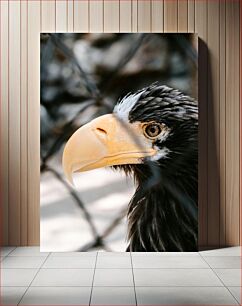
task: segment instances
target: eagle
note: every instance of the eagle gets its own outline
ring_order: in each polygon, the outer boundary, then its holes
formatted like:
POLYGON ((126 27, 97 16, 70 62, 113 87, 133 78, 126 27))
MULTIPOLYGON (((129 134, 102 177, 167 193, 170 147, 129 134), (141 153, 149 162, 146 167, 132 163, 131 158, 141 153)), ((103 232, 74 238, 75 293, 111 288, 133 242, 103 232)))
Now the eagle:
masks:
POLYGON ((134 93, 129 93, 116 104, 112 113, 101 116, 82 126, 70 137, 65 146, 63 154, 63 169, 67 179, 72 182, 72 172, 80 172, 109 166, 115 169, 124 170, 126 174, 134 177, 137 188, 128 206, 127 214, 128 226, 128 251, 136 252, 197 251, 198 222, 197 218, 198 210, 198 104, 196 100, 176 89, 163 85, 155 83, 134 93))

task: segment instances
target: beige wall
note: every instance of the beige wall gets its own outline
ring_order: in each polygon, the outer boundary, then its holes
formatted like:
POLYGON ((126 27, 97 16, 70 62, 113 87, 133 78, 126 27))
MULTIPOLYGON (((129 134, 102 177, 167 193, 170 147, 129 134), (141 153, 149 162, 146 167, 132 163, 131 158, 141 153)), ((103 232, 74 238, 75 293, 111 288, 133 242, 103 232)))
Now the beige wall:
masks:
POLYGON ((240 195, 239 169, 240 155, 240 88, 240 65, 239 0, 230 1, 200 0, 76 0, 20 0, 1 0, 1 160, 2 232, 3 243, 11 245, 37 245, 39 241, 39 92, 40 55, 39 50, 39 32, 86 32, 90 31, 101 32, 197 32, 200 38, 199 79, 200 126, 199 207, 199 242, 201 246, 239 245, 240 211, 239 207, 240 195))

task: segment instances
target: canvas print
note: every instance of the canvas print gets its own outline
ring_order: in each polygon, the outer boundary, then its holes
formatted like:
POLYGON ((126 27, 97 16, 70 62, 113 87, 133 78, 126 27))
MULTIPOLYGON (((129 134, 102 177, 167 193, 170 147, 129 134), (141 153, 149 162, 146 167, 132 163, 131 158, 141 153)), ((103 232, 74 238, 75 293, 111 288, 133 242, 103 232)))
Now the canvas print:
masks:
POLYGON ((125 33, 121 34, 109 33, 42 33, 40 37, 41 41, 41 217, 41 251, 82 251, 153 252, 196 251, 198 234, 198 112, 197 89, 197 36, 193 34, 125 33))

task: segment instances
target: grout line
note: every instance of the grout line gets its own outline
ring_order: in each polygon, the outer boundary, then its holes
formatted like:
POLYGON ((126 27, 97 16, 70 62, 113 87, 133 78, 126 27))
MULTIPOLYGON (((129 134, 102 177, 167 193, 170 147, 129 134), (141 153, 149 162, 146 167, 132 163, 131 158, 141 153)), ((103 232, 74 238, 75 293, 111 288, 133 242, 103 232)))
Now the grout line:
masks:
POLYGON ((137 299, 136 288, 134 275, 134 271, 132 257, 132 253, 130 252, 129 251, 130 257, 132 270, 133 284, 135 298, 135 302, 137 306, 137 299))
POLYGON ((17 249, 17 247, 14 247, 13 250, 12 250, 5 256, 1 256, 4 257, 8 257, 13 251, 17 249))
POLYGON ((206 262, 213 272, 217 277, 223 285, 223 287, 225 287, 233 298, 234 298, 235 301, 238 302, 234 295, 232 293, 222 280, 216 272, 205 259, 206 258, 204 258, 200 255, 202 259, 206 262))
MULTIPOLYGON (((149 267, 145 267, 139 268, 141 267, 137 268, 133 268, 133 270, 177 270, 211 270, 211 268, 189 268, 185 267, 181 268, 165 268, 157 267, 153 268, 149 267)), ((94 269, 94 267, 84 268, 76 267, 64 268, 60 267, 56 268, 52 268, 48 267, 49 268, 41 268, 43 270, 87 270, 94 269)), ((22 270, 24 269, 29 270, 34 269, 38 269, 40 268, 33 267, 27 267, 29 268, 23 267, 20 268, 14 267, 10 268, 3 268, 1 269, 8 270, 22 270)), ((132 270, 132 266, 131 268, 121 268, 117 267, 115 268, 95 268, 95 270, 132 270)), ((214 268, 217 270, 242 270, 239 268, 214 268)), ((4 258, 2 261, 3 262, 4 258)))
POLYGON ((49 258, 50 254, 50 252, 46 257, 42 264, 40 266, 32 280, 27 288, 24 293, 17 305, 19 305, 21 302, 23 298, 32 284, 38 274, 42 267, 45 263, 48 258, 49 258))
POLYGON ((92 297, 93 287, 95 274, 97 262, 98 252, 96 254, 95 263, 93 275, 93 277, 91 289, 89 301, 89 306, 91 305, 91 301, 92 297))

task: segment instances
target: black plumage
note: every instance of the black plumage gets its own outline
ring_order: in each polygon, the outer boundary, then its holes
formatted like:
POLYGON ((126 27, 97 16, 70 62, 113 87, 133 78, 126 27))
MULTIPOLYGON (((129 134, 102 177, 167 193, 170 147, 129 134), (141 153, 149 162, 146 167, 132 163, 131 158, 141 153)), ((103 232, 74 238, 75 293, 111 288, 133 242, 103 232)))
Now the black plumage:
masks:
MULTIPOLYGON (((135 193, 129 204, 128 213, 128 236, 129 244, 128 251, 197 251, 197 245, 198 227, 197 214, 198 192, 198 108, 197 101, 177 90, 157 84, 154 84, 140 91, 141 95, 137 101, 129 112, 128 119, 130 123, 141 122, 149 123, 154 122, 164 125, 169 131, 168 137, 162 141, 155 139, 153 145, 157 147, 159 151, 166 150, 167 154, 156 160, 144 159, 142 164, 114 166, 114 168, 122 169, 128 174, 132 173, 137 184, 137 188, 135 193)), ((127 101, 128 96, 124 97, 127 101)))

